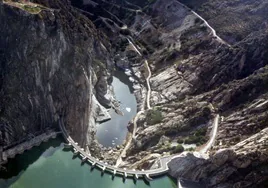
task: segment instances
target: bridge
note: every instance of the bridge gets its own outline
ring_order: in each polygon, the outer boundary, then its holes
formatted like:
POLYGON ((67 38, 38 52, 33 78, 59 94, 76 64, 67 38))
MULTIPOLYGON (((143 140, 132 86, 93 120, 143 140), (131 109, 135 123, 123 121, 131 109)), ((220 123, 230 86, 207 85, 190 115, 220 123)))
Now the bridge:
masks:
POLYGON ((24 151, 32 149, 35 146, 39 146, 41 143, 46 142, 51 138, 56 138, 58 134, 62 133, 61 132, 49 131, 46 132, 41 134, 37 136, 36 136, 28 141, 25 141, 21 143, 14 147, 12 147, 6 150, 2 148, 3 149, 1 153, 0 151, 1 156, 0 163, 1 164, 7 163, 8 159, 13 158, 18 154, 22 154, 24 151))
POLYGON ((91 168, 97 167, 98 168, 103 172, 107 172, 112 174, 113 176, 117 175, 121 176, 126 179, 126 178, 130 177, 135 179, 144 178, 148 181, 152 180, 152 177, 157 177, 166 174, 169 170, 167 165, 170 160, 170 157, 162 158, 160 160, 160 165, 161 167, 157 169, 145 170, 136 170, 134 169, 132 170, 124 168, 125 169, 121 168, 110 165, 106 162, 100 161, 99 159, 95 158, 88 153, 84 151, 84 149, 79 146, 69 135, 63 124, 62 119, 60 119, 59 124, 59 126, 62 132, 62 134, 67 143, 66 145, 65 143, 65 148, 72 148, 74 157, 75 156, 80 156, 82 160, 81 162, 83 163, 88 162, 91 164, 91 168))

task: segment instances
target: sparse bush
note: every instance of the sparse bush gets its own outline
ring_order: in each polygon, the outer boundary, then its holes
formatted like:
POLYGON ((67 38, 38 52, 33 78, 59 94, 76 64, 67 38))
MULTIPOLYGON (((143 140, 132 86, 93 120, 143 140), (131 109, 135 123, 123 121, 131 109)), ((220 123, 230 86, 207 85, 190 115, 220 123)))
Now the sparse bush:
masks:
POLYGON ((197 137, 193 135, 189 136, 188 138, 186 138, 184 143, 187 144, 193 144, 198 142, 199 141, 198 137, 197 137))
POLYGON ((240 142, 241 138, 238 136, 237 136, 233 138, 233 141, 237 143, 238 142, 240 142))
POLYGON ((153 109, 149 111, 147 115, 147 122, 151 125, 157 124, 160 123, 163 119, 163 117, 161 111, 158 109, 153 109))
POLYGON ((184 141, 182 138, 178 138, 177 143, 182 144, 184 141))
POLYGON ((196 136, 205 136, 207 131, 207 127, 203 127, 203 128, 198 129, 195 133, 196 136))
POLYGON ((195 144, 200 145, 205 144, 207 140, 205 136, 203 135, 193 135, 189 136, 187 139, 186 138, 184 143, 187 144, 195 144))
POLYGON ((209 117, 211 114, 211 110, 209 106, 205 106, 204 108, 203 106, 202 113, 204 117, 209 117))
POLYGON ((195 148, 191 147, 192 148, 188 148, 187 151, 195 151, 195 148))
POLYGON ((180 153, 184 151, 184 147, 183 146, 179 144, 180 145, 178 145, 175 147, 173 149, 171 153, 180 153))
POLYGON ((194 22, 196 23, 194 24, 201 24, 205 22, 199 18, 196 18, 194 22))

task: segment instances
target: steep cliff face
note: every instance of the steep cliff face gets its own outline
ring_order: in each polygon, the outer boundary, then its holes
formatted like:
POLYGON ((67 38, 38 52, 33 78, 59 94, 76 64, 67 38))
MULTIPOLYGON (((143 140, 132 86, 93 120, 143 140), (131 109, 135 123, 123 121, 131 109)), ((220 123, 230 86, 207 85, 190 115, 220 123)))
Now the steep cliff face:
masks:
POLYGON ((267 133, 268 129, 267 128, 240 143, 235 145, 229 149, 225 149, 219 150, 213 155, 211 155, 209 159, 205 159, 197 157, 193 154, 189 154, 183 157, 179 157, 173 160, 169 164, 169 172, 173 177, 203 182, 208 187, 226 188, 233 187, 237 188, 238 187, 244 188, 255 187, 260 187, 262 188, 267 187, 267 179, 268 175, 267 164, 268 155, 267 150, 267 133), (265 181, 266 179, 266 183, 262 183, 265 181))
MULTIPOLYGON (((110 68, 109 53, 110 48, 105 36, 98 32, 90 21, 80 13, 90 17, 101 30, 109 34, 109 38, 113 43, 116 64, 122 66, 130 66, 135 78, 135 90, 141 107, 146 96, 148 69, 142 65, 147 58, 152 75, 150 79, 151 93, 149 102, 153 108, 144 112, 137 122, 136 138, 123 158, 123 165, 133 168, 150 168, 159 156, 174 154, 181 152, 175 146, 183 143, 201 149, 209 138, 215 115, 220 115, 219 127, 214 145, 210 152, 211 158, 207 160, 190 156, 172 161, 170 174, 176 177, 182 177, 192 180, 200 180, 212 187, 227 187, 234 183, 238 187, 249 187, 267 180, 267 158, 268 56, 267 44, 268 38, 266 19, 266 2, 249 0, 227 1, 194 0, 188 1, 167 0, 125 2, 119 1, 97 1, 89 0, 71 1, 83 11, 70 6, 69 1, 35 0, 43 6, 41 13, 33 15, 19 9, 1 3, 0 20, 4 29, 0 31, 1 81, 0 105, 1 136, 4 146, 37 131, 42 131, 49 127, 55 128, 60 117, 63 117, 68 130, 76 141, 85 148, 96 151, 94 139, 94 124, 99 113, 104 113, 101 106, 109 106, 110 100, 105 97, 110 68), (184 2, 198 12, 200 16, 179 2, 184 2), (135 44, 142 55, 130 44, 130 40, 135 44), (179 163, 185 163, 184 168, 180 168, 179 163)), ((100 156, 104 160, 111 160, 100 156)))
MULTIPOLYGON (((159 0, 148 7, 147 14, 136 15, 135 22, 130 28, 136 36, 140 47, 151 53, 147 56, 152 72, 151 84, 152 90, 151 103, 159 108, 163 115, 163 121, 152 126, 144 127, 144 121, 140 121, 140 130, 137 138, 148 151, 151 145, 147 143, 153 141, 153 145, 157 144, 162 134, 169 137, 173 140, 180 135, 192 134, 188 131, 208 123, 211 116, 207 116, 203 111, 209 108, 213 115, 215 112, 227 117, 232 117, 238 121, 229 122, 229 126, 234 125, 229 132, 243 131, 238 127, 242 124, 248 124, 248 126, 243 127, 245 132, 239 134, 247 137, 266 127, 265 119, 268 111, 264 108, 250 111, 249 109, 255 107, 253 104, 258 101, 263 102, 267 101, 267 32, 256 32, 253 30, 249 36, 235 45, 231 46, 216 37, 206 23, 182 5, 177 1, 163 1, 159 0), (153 140, 146 136, 144 136, 149 134, 155 138, 153 140), (245 116, 248 121, 243 121, 241 116, 245 116)), ((227 127, 223 125, 220 132, 221 135, 227 127)), ((227 132, 224 137, 223 139, 229 137, 227 132)))
POLYGON ((265 21, 268 13, 267 8, 267 1, 263 0, 253 1, 255 0, 239 0, 235 1, 229 0, 222 2, 223 1, 205 0, 198 1, 194 0, 178 0, 181 2, 192 8, 202 15, 207 21, 213 25, 213 26, 222 37, 223 38, 233 44, 242 40, 252 34, 252 32, 256 32, 256 35, 260 31, 265 32, 267 29, 267 22, 265 21))
MULTIPOLYGON (((135 140, 126 154, 123 165, 133 168, 150 168, 157 157, 161 155, 179 153, 175 145, 182 144, 196 144, 188 146, 200 151, 209 138, 213 120, 216 114, 220 114, 219 126, 215 143, 210 152, 212 158, 208 160, 187 157, 178 161, 176 165, 172 165, 170 173, 176 177, 183 177, 193 180, 204 180, 211 187, 221 186, 225 181, 227 188, 231 184, 242 187, 250 186, 265 181, 267 177, 266 173, 261 173, 260 165, 267 169, 267 147, 263 141, 268 139, 261 133, 267 128, 268 72, 267 46, 266 1, 260 1, 212 1, 208 0, 200 1, 191 1, 163 0, 151 1, 145 8, 137 1, 130 2, 138 6, 134 7, 127 3, 120 6, 102 2, 97 5, 103 8, 102 16, 108 19, 99 19, 100 26, 111 32, 118 32, 132 39, 148 61, 152 74, 150 81, 151 89, 152 90, 150 100, 153 109, 146 111, 137 122, 138 129, 135 140), (215 164, 211 161, 218 149, 231 149, 233 158, 220 164, 215 164), (243 141, 255 135, 257 141, 249 141, 247 146, 243 141), (195 9, 197 13, 186 7, 179 2, 183 2, 195 9), (185 168, 180 168, 179 163, 187 160, 185 168), (232 149, 239 144, 243 145, 244 149, 232 149), (240 165, 239 160, 248 162, 246 166, 240 165), (251 175, 256 172, 255 180, 250 180, 251 175), (121 27, 125 23, 129 27, 121 27), (238 174, 239 178, 232 178, 238 174), (104 13, 106 9, 110 14, 104 13)), ((136 72, 136 77, 144 86, 148 73, 143 66, 139 68, 133 68, 136 72)), ((125 58, 132 61, 128 65, 143 63, 142 59, 136 58, 140 55, 133 53, 125 58)), ((129 50, 128 42, 122 40, 117 42, 122 55, 129 50)), ((85 10, 90 9, 91 5, 86 4, 85 10)), ((216 153, 217 158, 222 155, 216 153)), ((143 91, 138 90, 142 95, 143 91)))
POLYGON ((68 130, 73 138, 83 147, 94 144, 95 119, 98 115, 100 105, 97 99, 104 105, 109 105, 109 99, 103 100, 107 90, 107 80, 109 76, 108 70, 111 63, 109 57, 109 44, 102 33, 97 30, 89 19, 78 13, 70 4, 68 0, 60 1, 51 1, 39 1, 46 9, 37 14, 32 14, 27 11, 6 4, 0 3, 0 20, 2 28, 0 34, 1 73, 0 94, 0 139, 3 146, 7 145, 24 138, 31 134, 38 132, 42 132, 49 128, 57 129, 59 118, 62 117, 68 130))

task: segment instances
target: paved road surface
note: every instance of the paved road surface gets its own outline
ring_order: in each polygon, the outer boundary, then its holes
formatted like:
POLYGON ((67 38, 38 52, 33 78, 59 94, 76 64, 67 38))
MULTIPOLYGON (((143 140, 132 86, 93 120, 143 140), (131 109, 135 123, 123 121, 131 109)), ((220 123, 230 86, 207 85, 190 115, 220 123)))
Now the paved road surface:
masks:
POLYGON ((209 141, 204 148, 200 150, 200 153, 207 153, 207 152, 213 145, 215 141, 217 134, 219 122, 219 117, 220 117, 218 113, 215 118, 213 123, 212 134, 209 141))
MULTIPOLYGON (((138 118, 139 120, 140 115, 144 113, 143 109, 136 114, 136 115, 133 122, 134 126, 133 129, 132 138, 129 138, 129 139, 125 147, 118 158, 115 166, 118 167, 122 162, 122 157, 126 155, 126 151, 128 150, 131 145, 132 139, 134 139, 136 138, 137 122, 138 118)), ((150 103, 151 89, 150 85, 151 71, 147 60, 145 60, 145 64, 148 70, 148 74, 149 74, 147 78, 146 77, 147 88, 148 88, 146 100, 147 108, 150 109, 151 109, 150 103)), ((133 47, 137 53, 141 56, 143 56, 142 55, 135 45, 134 45, 130 39, 127 39, 128 41, 133 47)))

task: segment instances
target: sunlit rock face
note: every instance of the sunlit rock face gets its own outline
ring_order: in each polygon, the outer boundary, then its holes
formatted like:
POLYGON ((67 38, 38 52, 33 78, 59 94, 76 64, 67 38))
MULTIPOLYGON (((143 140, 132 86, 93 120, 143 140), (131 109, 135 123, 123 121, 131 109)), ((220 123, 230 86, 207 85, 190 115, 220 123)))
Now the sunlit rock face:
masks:
MULTIPOLYGON (((189 135, 193 136, 200 127, 207 127, 205 137, 209 138, 213 120, 216 114, 220 115, 219 129, 211 153, 211 158, 207 160, 200 160, 190 156, 186 157, 184 161, 178 161, 178 166, 171 165, 171 173, 178 172, 174 177, 182 176, 194 180, 204 180, 209 186, 214 187, 221 184, 227 187, 233 184, 242 187, 250 186, 265 180, 266 174, 259 173, 261 165, 267 166, 267 162, 258 162, 259 158, 267 159, 267 150, 261 142, 255 142, 254 152, 231 149, 236 145, 253 136, 258 134, 267 127, 268 74, 267 43, 268 39, 266 19, 267 15, 267 1, 229 1, 221 2, 209 0, 197 1, 193 0, 189 1, 163 0, 150 1, 145 8, 143 3, 137 0, 130 3, 111 1, 121 6, 112 6, 106 2, 98 2, 97 6, 109 11, 111 14, 102 13, 103 17, 109 18, 110 27, 102 21, 97 21, 102 29, 115 35, 123 29, 121 21, 127 24, 132 37, 139 49, 145 56, 149 63, 152 74, 150 81, 152 91, 150 101, 152 107, 156 106, 163 116, 162 120, 152 125, 148 121, 150 112, 146 111, 137 122, 139 128, 136 139, 127 152, 125 166, 137 163, 141 160, 147 158, 154 154, 173 153, 171 145, 178 141, 187 140, 189 135), (249 178, 255 171, 257 175, 253 182, 249 178), (185 163, 185 169, 179 167, 180 162, 185 163), (179 2, 185 3, 188 7, 183 6, 179 2), (197 17, 196 13, 200 15, 204 20, 197 17), (239 173, 239 178, 232 178, 239 173), (217 39, 222 38, 225 42, 217 39)), ((127 40, 120 39, 115 44, 119 46, 120 52, 129 58, 134 56, 125 45, 127 40)), ((84 6, 84 10, 90 10, 95 14, 92 2, 84 6)), ((121 66, 125 65, 124 59, 119 56, 115 62, 121 66)), ((146 77, 135 70, 140 80, 144 83, 146 77)), ((138 57, 130 62, 142 62, 138 57)), ((142 164, 134 166, 139 168, 142 164)), ((257 138, 262 140, 264 137, 257 138)))
MULTIPOLYGON (((177 178, 183 177, 195 181, 202 181, 212 187, 251 187, 255 184, 262 184, 267 178, 267 148, 265 132, 268 120, 267 110, 268 100, 268 68, 267 1, 235 1, 191 0, 187 1, 167 0, 144 1, 136 0, 129 2, 119 0, 109 1, 85 0, 73 1, 71 6, 68 1, 43 1, 37 1, 55 11, 43 11, 38 15, 32 15, 24 11, 1 4, 0 19, 4 29, 0 31, 1 90, 0 95, 1 138, 5 145, 33 133, 44 130, 48 127, 57 127, 58 120, 62 116, 68 130, 76 141, 85 148, 94 149, 93 153, 99 152, 95 146, 95 121, 105 121, 97 115, 107 118, 104 107, 110 106, 110 98, 107 94, 108 86, 111 82, 110 69, 110 51, 114 52, 112 56, 115 63, 118 67, 128 68, 132 75, 139 109, 145 109, 138 119, 136 136, 123 159, 124 167, 143 168, 150 168, 159 156, 177 154, 175 145, 187 141, 192 145, 202 147, 210 137, 214 117, 219 115, 219 124, 216 137, 208 159, 201 159, 191 155, 171 161, 170 174, 177 178), (152 74, 150 80, 151 95, 149 102, 153 108, 149 111, 143 103, 147 93, 147 82, 148 70, 142 65, 147 59, 152 74), (110 46, 107 39, 99 30, 107 34, 112 45, 110 46), (157 118, 152 119, 152 114, 157 114, 157 118), (87 17, 83 16, 77 12, 83 12, 87 17), (134 44, 142 56, 134 49, 134 44), (196 16, 197 12, 204 20, 196 16), (180 2, 185 3, 188 7, 183 6, 180 2), (133 46, 128 43, 131 38, 133 46), (225 42, 220 41, 220 36, 225 42), (213 31, 217 31, 217 37, 213 31), (90 20, 94 21, 95 27, 90 20)), ((106 152, 108 157, 100 156, 107 161, 116 160, 116 155, 123 146, 115 152, 106 152)), ((133 130, 133 124, 129 125, 129 130, 133 130)))
POLYGON ((255 187, 253 186, 261 187, 265 187, 265 183, 262 182, 267 181, 267 173, 268 175, 267 166, 268 155, 267 150, 267 140, 268 138, 267 133, 268 129, 266 128, 258 133, 243 141, 237 144, 230 148, 218 150, 215 154, 211 155, 208 159, 197 157, 191 154, 181 157, 176 158, 169 163, 169 173, 170 175, 179 179, 181 178, 197 182, 201 182, 209 187, 255 187))
POLYGON ((60 117, 62 117, 68 130, 73 138, 83 147, 94 144, 95 123, 98 113, 102 113, 102 105, 109 105, 109 99, 103 98, 107 91, 107 80, 110 76, 106 68, 111 65, 108 51, 109 45, 102 33, 97 30, 90 20, 76 11, 69 3, 69 1, 40 1, 39 3, 50 9, 50 11, 43 11, 37 15, 33 15, 23 10, 7 5, 0 3, 0 21, 3 28, 0 32, 0 55, 1 67, 0 71, 1 79, 0 87, 1 91, 0 95, 1 111, 0 120, 1 130, 1 142, 4 146, 24 138, 31 134, 39 133, 51 128, 58 129, 58 122, 60 117))

